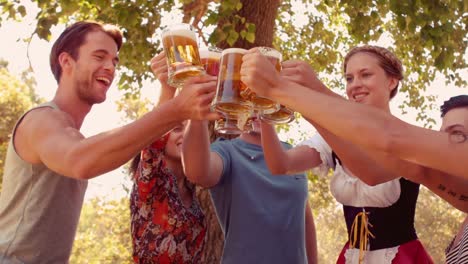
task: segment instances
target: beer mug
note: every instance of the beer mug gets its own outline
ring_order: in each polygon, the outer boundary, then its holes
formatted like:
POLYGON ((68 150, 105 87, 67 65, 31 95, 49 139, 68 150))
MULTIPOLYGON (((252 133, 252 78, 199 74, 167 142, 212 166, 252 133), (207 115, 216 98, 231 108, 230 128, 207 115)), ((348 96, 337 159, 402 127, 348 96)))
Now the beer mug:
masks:
MULTIPOLYGON (((253 106, 256 111, 261 114, 272 114, 280 109, 280 105, 274 101, 270 99, 263 97, 258 96, 257 94, 250 89, 246 89, 242 95, 245 99, 246 98, 253 103, 253 106)), ((282 54, 278 51, 272 48, 268 47, 258 47, 258 50, 269 60, 274 64, 277 71, 280 72, 281 68, 282 54)))
POLYGON ((238 116, 234 115, 232 116, 226 115, 222 118, 215 121, 214 130, 215 132, 219 134, 234 135, 239 135, 244 132, 248 132, 252 130, 253 129, 252 120, 252 116, 248 117, 248 119, 244 121, 240 119, 239 118, 238 116))
POLYGON ((250 113, 252 109, 252 102, 240 95, 248 88, 241 80, 240 75, 240 70, 242 62, 242 59, 247 50, 238 48, 230 48, 222 51, 218 78, 216 95, 213 101, 212 106, 213 110, 223 113, 230 116, 233 116, 240 113, 250 113))
POLYGON ((206 73, 213 76, 218 76, 219 72, 220 65, 220 61, 222 50, 218 48, 214 47, 209 47, 208 49, 204 49, 200 50, 200 57, 201 63, 206 73))
POLYGON ((222 118, 217 120, 216 119, 214 126, 214 131, 219 134, 234 135, 240 135, 243 131, 239 129, 237 125, 237 120, 228 118, 222 118))
POLYGON ((168 84, 175 87, 181 87, 187 78, 200 75, 205 73, 201 63, 200 58, 196 35, 190 24, 176 24, 163 29, 162 36, 163 47, 166 54, 168 67, 168 84))
POLYGON ((271 124, 284 124, 292 122, 295 118, 294 111, 287 107, 283 105, 280 105, 280 109, 279 110, 275 112, 270 114, 266 114, 264 113, 259 116, 261 120, 271 124))

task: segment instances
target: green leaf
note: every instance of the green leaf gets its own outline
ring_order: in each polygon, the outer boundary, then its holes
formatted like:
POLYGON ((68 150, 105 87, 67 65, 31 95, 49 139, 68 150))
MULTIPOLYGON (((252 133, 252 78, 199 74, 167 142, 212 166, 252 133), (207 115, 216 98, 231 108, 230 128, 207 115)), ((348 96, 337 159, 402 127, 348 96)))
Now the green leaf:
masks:
POLYGON ((205 21, 206 24, 209 25, 214 25, 218 22, 219 18, 218 14, 214 12, 211 12, 208 17, 205 21))
POLYGON ((252 23, 246 23, 246 27, 248 32, 253 33, 256 31, 256 25, 252 23))
POLYGON ((247 32, 243 29, 242 31, 241 29, 240 36, 244 39, 245 39, 247 32))
POLYGON ((242 9, 243 5, 242 2, 239 1, 236 6, 236 10, 238 11, 242 9))
POLYGON ((239 37, 239 32, 238 34, 235 30, 231 30, 229 33, 228 38, 227 36, 226 42, 232 47, 238 39, 239 37))
POLYGON ((20 13, 22 17, 26 16, 27 13, 26 10, 25 6, 21 5, 18 7, 18 12, 20 13))
POLYGON ((248 32, 245 37, 245 38, 248 42, 253 43, 255 42, 255 33, 249 32, 248 32))
POLYGON ((234 30, 234 28, 232 24, 225 24, 223 27, 222 31, 228 34, 233 30, 234 30))

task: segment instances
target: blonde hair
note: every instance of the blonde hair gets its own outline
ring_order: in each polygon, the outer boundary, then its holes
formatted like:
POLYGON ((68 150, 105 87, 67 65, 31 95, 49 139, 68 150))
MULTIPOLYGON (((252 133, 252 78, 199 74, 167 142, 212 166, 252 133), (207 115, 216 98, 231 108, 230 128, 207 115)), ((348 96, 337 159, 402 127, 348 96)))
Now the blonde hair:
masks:
MULTIPOLYGON (((377 58, 379 62, 380 67, 384 70, 386 74, 400 81, 404 78, 403 71, 403 67, 401 61, 392 52, 385 48, 379 46, 367 45, 355 47, 350 50, 345 57, 344 62, 344 70, 346 73, 347 64, 350 58, 354 55, 361 52, 369 54, 377 58)), ((390 92, 390 98, 393 98, 396 94, 398 90, 399 82, 398 82, 395 88, 390 92)))

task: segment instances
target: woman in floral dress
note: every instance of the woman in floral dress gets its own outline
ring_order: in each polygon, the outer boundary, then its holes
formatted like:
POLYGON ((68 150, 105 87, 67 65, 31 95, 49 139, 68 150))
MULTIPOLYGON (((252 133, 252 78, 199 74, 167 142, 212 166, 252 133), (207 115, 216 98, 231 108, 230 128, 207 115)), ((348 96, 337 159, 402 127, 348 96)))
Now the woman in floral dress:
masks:
MULTIPOLYGON (((204 263, 202 258, 207 228, 203 213, 197 200, 195 192, 195 186, 189 182, 184 175, 180 157, 183 134, 185 123, 177 126, 160 139, 144 149, 132 162, 130 170, 134 181, 130 199, 132 244, 133 244, 133 258, 135 263, 204 263)), ((164 52, 152 58, 151 65, 153 71, 161 83, 161 92, 158 106, 174 95, 176 89, 167 85, 167 67, 164 52)))

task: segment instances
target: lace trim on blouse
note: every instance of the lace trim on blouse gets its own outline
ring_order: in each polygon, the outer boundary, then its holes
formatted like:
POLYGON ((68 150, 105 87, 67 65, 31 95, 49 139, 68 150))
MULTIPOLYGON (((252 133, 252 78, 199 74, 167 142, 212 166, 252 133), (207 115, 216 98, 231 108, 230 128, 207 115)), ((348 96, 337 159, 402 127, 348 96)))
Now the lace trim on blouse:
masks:
MULTIPOLYGON (((352 174, 350 171, 343 167, 337 162, 330 184, 330 190, 337 201, 342 204, 357 207, 388 207, 395 203, 400 198, 401 188, 399 179, 395 179, 375 186, 368 185, 352 174)), ((327 175, 329 170, 334 167, 331 148, 319 134, 299 144, 313 148, 320 153, 321 163, 314 172, 322 176, 327 175)))

